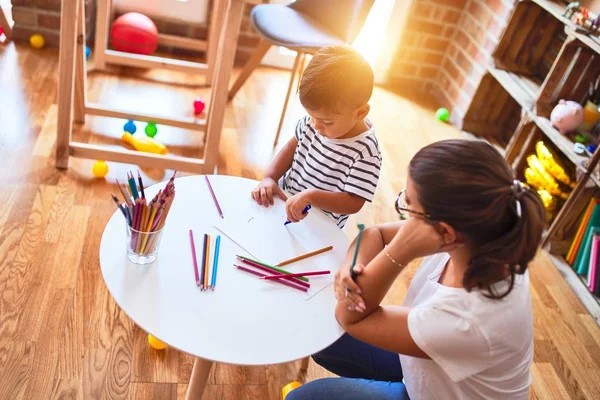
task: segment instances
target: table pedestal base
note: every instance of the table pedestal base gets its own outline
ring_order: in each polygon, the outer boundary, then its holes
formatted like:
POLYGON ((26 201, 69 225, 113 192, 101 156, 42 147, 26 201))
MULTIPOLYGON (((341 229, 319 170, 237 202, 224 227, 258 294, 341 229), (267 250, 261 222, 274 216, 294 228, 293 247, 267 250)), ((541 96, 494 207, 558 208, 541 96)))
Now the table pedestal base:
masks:
POLYGON ((194 363, 186 395, 186 400, 201 400, 207 381, 210 372, 213 364, 213 361, 206 360, 198 357, 196 357, 194 363))
POLYGON ((309 363, 311 357, 309 356, 302 359, 301 360, 301 364, 300 369, 301 371, 305 371, 308 369, 309 363))

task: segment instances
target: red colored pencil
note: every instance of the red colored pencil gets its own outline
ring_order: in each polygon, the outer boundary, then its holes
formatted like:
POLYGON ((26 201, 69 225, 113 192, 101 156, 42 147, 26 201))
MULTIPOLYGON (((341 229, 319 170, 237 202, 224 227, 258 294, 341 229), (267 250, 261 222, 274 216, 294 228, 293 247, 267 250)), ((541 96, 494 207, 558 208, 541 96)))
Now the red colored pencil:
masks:
MULTIPOLYGON (((301 286, 285 280, 275 280, 274 282, 282 284, 292 288, 306 292, 308 291, 308 288, 301 286)), ((245 272, 261 277, 267 276, 268 275, 262 273, 243 266, 238 265, 234 264, 234 267, 245 272)))
POLYGON ((237 258, 244 263, 261 270, 267 272, 271 275, 281 275, 285 279, 295 284, 303 286, 307 288, 310 288, 310 283, 305 282, 294 277, 288 277, 287 274, 280 273, 262 265, 256 263, 252 261, 238 256, 237 258))
POLYGON ((223 213, 221 209, 218 201, 212 187, 209 179, 207 175, 205 175, 205 179, 210 192, 214 202, 217 208, 219 214, 221 218, 224 218, 223 213))
POLYGON ((317 271, 313 272, 296 273, 288 274, 282 274, 272 275, 266 276, 260 279, 270 280, 285 278, 291 278, 295 277, 308 276, 325 275, 330 274, 330 271, 317 271))
POLYGON ((196 251, 195 246, 193 232, 190 228, 189 233, 189 235, 192 253, 195 276, 197 286, 200 286, 200 281, 198 268, 196 251))

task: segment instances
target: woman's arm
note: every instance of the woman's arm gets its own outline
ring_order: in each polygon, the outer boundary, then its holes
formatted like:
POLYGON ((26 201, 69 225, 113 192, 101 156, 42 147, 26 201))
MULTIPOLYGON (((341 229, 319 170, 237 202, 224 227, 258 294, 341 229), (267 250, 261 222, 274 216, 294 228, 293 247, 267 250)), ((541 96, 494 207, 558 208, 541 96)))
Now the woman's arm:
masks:
MULTIPOLYGON (((379 305, 403 268, 397 265, 392 259, 404 266, 428 249, 439 249, 443 242, 433 227, 421 221, 413 219, 408 221, 376 227, 365 230, 356 263, 366 265, 362 273, 356 277, 356 284, 360 287, 365 307, 364 311, 350 310, 343 301, 339 301, 336 308, 336 318, 348 333, 361 340, 387 350, 417 357, 429 358, 416 344, 408 331, 408 314, 411 309, 404 307, 383 307, 379 305), (382 251, 386 242, 388 243, 387 252, 390 257, 382 251)), ((344 269, 350 265, 355 246, 350 246, 344 269)))

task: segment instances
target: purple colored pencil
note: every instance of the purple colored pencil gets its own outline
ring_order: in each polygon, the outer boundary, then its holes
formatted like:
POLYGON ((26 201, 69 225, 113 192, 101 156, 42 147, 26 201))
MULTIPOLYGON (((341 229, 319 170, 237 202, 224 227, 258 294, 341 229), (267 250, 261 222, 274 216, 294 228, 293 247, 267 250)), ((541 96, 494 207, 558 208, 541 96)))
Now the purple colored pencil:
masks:
POLYGON ((224 218, 223 213, 220 206, 212 187, 212 186, 209 179, 207 175, 205 175, 205 179, 210 192, 216 207, 221 218, 224 218))
MULTIPOLYGON (((274 270, 269 268, 253 262, 244 258, 237 256, 238 260, 244 263, 266 272, 269 272, 269 275, 283 275, 281 276, 287 275, 274 270)), ((293 277, 282 277, 282 278, 295 284, 303 286, 309 288, 311 284, 293 277)))
MULTIPOLYGON (((306 292, 308 291, 308 288, 301 286, 285 280, 274 280, 273 282, 277 283, 282 284, 289 287, 306 292)), ((261 277, 267 276, 268 275, 262 273, 240 265, 234 264, 234 267, 245 272, 252 274, 256 276, 261 277)))

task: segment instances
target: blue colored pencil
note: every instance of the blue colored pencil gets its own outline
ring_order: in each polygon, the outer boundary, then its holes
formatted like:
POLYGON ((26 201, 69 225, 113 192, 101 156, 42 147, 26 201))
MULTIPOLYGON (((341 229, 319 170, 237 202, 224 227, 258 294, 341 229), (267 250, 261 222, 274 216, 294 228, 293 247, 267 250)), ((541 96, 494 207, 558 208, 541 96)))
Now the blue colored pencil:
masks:
MULTIPOLYGON (((309 205, 311 204, 307 205, 304 209, 302 213, 304 214, 309 213, 307 212, 311 209, 311 205, 309 205)), ((289 220, 284 223, 284 226, 289 224, 292 222, 290 221, 289 220)))
POLYGON ((128 182, 131 189, 134 200, 137 200, 139 197, 138 191, 136 185, 135 180, 132 173, 128 173, 128 182))
POLYGON ((218 263, 220 247, 220 241, 221 237, 219 234, 216 239, 215 246, 213 261, 213 265, 211 283, 211 289, 214 291, 216 284, 216 279, 218 267, 218 263))

